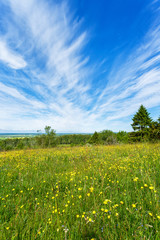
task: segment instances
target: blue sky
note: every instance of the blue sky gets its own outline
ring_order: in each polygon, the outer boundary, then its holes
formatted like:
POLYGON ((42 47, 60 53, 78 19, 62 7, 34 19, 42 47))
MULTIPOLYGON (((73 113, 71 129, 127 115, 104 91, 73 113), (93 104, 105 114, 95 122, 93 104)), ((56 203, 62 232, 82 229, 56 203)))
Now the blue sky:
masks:
POLYGON ((92 132, 107 129, 115 131, 123 130, 131 132, 132 117, 142 103, 147 108, 154 120, 160 116, 160 5, 158 0, 100 0, 70 0, 66 1, 56 0, 0 0, 0 130, 42 130, 46 125, 50 125, 58 132, 92 132))

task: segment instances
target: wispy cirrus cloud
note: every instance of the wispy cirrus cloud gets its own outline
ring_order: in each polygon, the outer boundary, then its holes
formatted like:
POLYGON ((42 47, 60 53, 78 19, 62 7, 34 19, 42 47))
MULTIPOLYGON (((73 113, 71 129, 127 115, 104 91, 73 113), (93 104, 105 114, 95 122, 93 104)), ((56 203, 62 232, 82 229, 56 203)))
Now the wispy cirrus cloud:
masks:
MULTIPOLYGON (((54 3, 51 8, 48 4, 43 1, 35 1, 31 0, 27 1, 9 1, 10 14, 13 21, 9 23, 6 19, 8 25, 11 30, 5 37, 9 43, 12 39, 12 46, 18 47, 22 51, 27 62, 27 68, 23 72, 23 81, 24 85, 22 84, 21 77, 16 80, 16 84, 12 81, 12 77, 7 83, 12 89, 12 93, 18 91, 15 89, 23 86, 23 94, 25 93, 25 98, 32 98, 32 102, 36 100, 37 97, 42 98, 47 107, 46 114, 46 119, 50 118, 54 119, 58 118, 57 125, 60 119, 62 119, 68 115, 68 121, 65 120, 68 126, 70 125, 70 121, 75 119, 75 115, 80 117, 85 115, 82 104, 90 102, 90 98, 86 93, 89 88, 89 83, 84 82, 89 72, 85 65, 88 63, 88 57, 82 54, 84 46, 85 46, 88 40, 87 31, 81 31, 81 22, 74 20, 65 2, 58 4, 54 3), (24 89, 28 90, 28 88, 33 90, 34 92, 33 96, 30 95, 30 90, 24 92, 24 89), (22 32, 26 36, 21 39, 19 37, 22 32), (24 75, 27 75, 27 80, 24 80, 25 76, 24 75), (28 38, 28 42, 23 41, 28 38)), ((7 85, 5 89, 9 89, 7 85)), ((43 111, 43 106, 41 110, 43 111)))
POLYGON ((0 84, 0 92, 4 93, 4 94, 9 96, 7 97, 11 97, 22 102, 20 103, 24 105, 22 106, 25 106, 25 104, 29 104, 33 107, 37 109, 45 109, 46 107, 47 106, 43 103, 39 101, 37 101, 33 99, 28 99, 28 98, 24 96, 24 92, 23 94, 21 93, 16 89, 12 87, 9 87, 1 83, 0 84))
POLYGON ((152 26, 145 35, 142 43, 138 43, 127 53, 121 54, 108 74, 105 70, 107 67, 107 61, 102 61, 102 65, 91 60, 87 52, 87 45, 90 39, 89 30, 83 28, 82 20, 79 21, 70 10, 67 2, 53 2, 33 0, 12 0, 2 3, 7 6, 8 12, 3 20, 7 27, 6 33, 0 33, 0 38, 6 40, 0 41, 0 60, 10 68, 2 68, 0 76, 0 109, 2 115, 1 124, 6 129, 11 127, 17 129, 19 125, 24 129, 43 129, 45 125, 52 125, 57 131, 90 132, 97 130, 102 130, 108 128, 115 131, 129 129, 128 122, 126 124, 125 119, 134 114, 137 110, 140 104, 144 104, 148 108, 152 108, 160 105, 160 67, 159 63, 160 57, 160 49, 159 45, 160 37, 159 18, 152 26), (95 84, 94 77, 97 71, 105 73, 103 84, 101 87, 100 81, 95 84))
POLYGON ((67 3, 56 4, 55 2, 52 7, 48 6, 44 1, 29 0, 29 1, 23 0, 25 1, 14 0, 16 1, 10 1, 11 7, 14 13, 16 18, 23 19, 24 22, 28 30, 26 33, 31 39, 34 43, 33 50, 41 52, 39 61, 44 60, 44 64, 46 72, 50 76, 47 82, 50 86, 64 84, 67 91, 75 87, 77 83, 82 82, 82 76, 84 73, 83 65, 86 64, 88 58, 81 55, 80 51, 84 46, 86 42, 87 32, 78 33, 80 27, 78 22, 71 22, 71 15, 66 4, 67 3))
POLYGON ((116 119, 122 119, 126 117, 130 116, 135 113, 141 104, 144 104, 147 108, 151 108, 155 107, 160 106, 160 48, 159 44, 160 38, 160 26, 154 23, 144 37, 143 42, 136 45, 130 52, 127 56, 125 54, 125 59, 121 57, 119 61, 113 66, 112 70, 108 76, 106 76, 108 79, 105 89, 100 93, 97 103, 94 107, 93 112, 97 112, 100 117, 104 112, 106 112, 106 121, 112 121, 116 119))
POLYGON ((22 57, 23 56, 21 56, 15 52, 14 52, 7 46, 5 41, 2 41, 0 38, 0 61, 4 62, 6 64, 10 67, 14 69, 20 69, 26 67, 27 63, 25 61, 22 57))

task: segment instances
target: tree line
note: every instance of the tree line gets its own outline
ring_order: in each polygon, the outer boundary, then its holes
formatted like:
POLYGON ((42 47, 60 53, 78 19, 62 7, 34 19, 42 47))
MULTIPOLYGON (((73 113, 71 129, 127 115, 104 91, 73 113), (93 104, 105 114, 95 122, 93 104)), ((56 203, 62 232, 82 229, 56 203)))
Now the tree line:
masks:
POLYGON ((57 136, 55 130, 48 126, 45 127, 45 133, 37 136, 32 137, 18 138, 0 140, 0 151, 4 151, 16 149, 44 148, 54 147, 58 145, 68 145, 72 146, 79 145, 86 145, 86 144, 90 145, 101 144, 106 145, 127 143, 142 142, 150 141, 151 142, 160 141, 160 117, 154 122, 150 116, 150 115, 145 107, 142 104, 131 120, 134 122, 131 125, 133 129, 133 132, 120 131, 116 133, 110 130, 104 130, 100 132, 94 132, 94 134, 69 134, 57 136))

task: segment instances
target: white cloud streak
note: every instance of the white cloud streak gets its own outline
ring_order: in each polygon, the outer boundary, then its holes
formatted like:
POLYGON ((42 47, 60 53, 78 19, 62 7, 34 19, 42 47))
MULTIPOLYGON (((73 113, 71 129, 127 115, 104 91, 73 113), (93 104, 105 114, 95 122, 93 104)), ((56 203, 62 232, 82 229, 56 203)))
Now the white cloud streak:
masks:
POLYGON ((18 54, 10 49, 7 45, 5 41, 0 40, 0 61, 1 61, 6 64, 11 68, 16 69, 20 69, 26 67, 27 64, 25 60, 18 54))
POLYGON ((159 44, 160 38, 160 30, 159 26, 152 26, 152 29, 149 30, 144 39, 143 44, 141 44, 134 49, 132 51, 125 61, 121 59, 119 62, 117 62, 108 78, 108 83, 105 89, 101 93, 98 99, 97 98, 97 103, 94 107, 93 112, 97 112, 97 116, 102 116, 106 111, 106 121, 112 121, 116 119, 122 119, 126 117, 130 116, 136 112, 141 104, 144 104, 147 108, 151 108, 155 107, 160 106, 160 66, 159 62, 160 58, 160 48, 159 44))
POLYGON ((91 132, 95 130, 101 130, 109 128, 115 131, 127 128, 123 119, 133 114, 138 108, 140 104, 144 104, 146 107, 151 108, 160 105, 160 70, 159 66, 160 54, 160 29, 158 25, 149 30, 144 39, 143 44, 136 46, 126 58, 116 62, 109 75, 106 75, 106 86, 101 92, 98 97, 93 92, 97 92, 91 80, 94 76, 92 71, 93 67, 89 63, 89 56, 83 54, 83 50, 88 42, 89 35, 87 30, 81 30, 81 23, 78 22, 71 13, 66 2, 58 3, 53 2, 52 6, 48 5, 46 1, 30 0, 10 0, 8 2, 12 12, 12 17, 17 24, 16 28, 11 22, 7 22, 10 27, 10 31, 5 37, 5 41, 0 41, 0 60, 15 70, 23 68, 23 74, 28 76, 22 80, 21 76, 17 77, 17 81, 15 84, 10 78, 10 84, 0 83, 0 100, 1 98, 0 109, 5 106, 5 113, 0 123, 6 128, 12 125, 16 129, 21 125, 25 129, 36 129, 42 128, 46 125, 51 125, 58 131, 65 132, 69 131, 78 132, 91 132), (10 49, 8 44, 11 40, 16 49, 24 50, 24 55, 22 56, 15 51, 10 49), (23 33, 24 35, 21 40, 19 36, 23 33), (12 102, 12 106, 8 105, 12 102))
POLYGON ((16 0, 10 2, 12 9, 18 18, 23 19, 25 22, 30 32, 28 32, 36 44, 37 49, 42 52, 46 58, 46 62, 47 70, 51 72, 56 73, 56 78, 55 76, 46 82, 51 86, 63 84, 65 85, 66 92, 74 88, 74 91, 78 83, 79 86, 80 79, 82 82, 82 77, 85 73, 84 72, 83 65, 87 63, 87 58, 83 58, 80 53, 80 51, 84 46, 86 42, 87 33, 83 32, 77 36, 78 27, 78 23, 71 23, 72 19, 69 18, 70 14, 67 5, 64 3, 58 5, 54 4, 54 5, 51 9, 44 1, 28 0, 16 0))
POLYGON ((13 98, 18 100, 21 101, 21 105, 23 102, 24 106, 25 104, 29 104, 33 107, 37 109, 45 109, 46 107, 47 106, 43 103, 39 101, 33 99, 29 99, 22 94, 16 89, 12 87, 9 87, 5 85, 2 83, 0 83, 0 92, 7 94, 9 97, 13 97, 13 98))

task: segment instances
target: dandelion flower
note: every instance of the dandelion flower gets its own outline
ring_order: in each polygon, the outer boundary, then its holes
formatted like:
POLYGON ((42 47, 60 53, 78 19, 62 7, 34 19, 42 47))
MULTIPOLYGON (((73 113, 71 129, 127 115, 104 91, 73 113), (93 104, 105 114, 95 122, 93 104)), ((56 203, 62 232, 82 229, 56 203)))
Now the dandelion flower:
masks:
POLYGON ((133 180, 135 183, 138 179, 138 177, 135 177, 133 180))
POLYGON ((93 221, 90 217, 88 221, 90 222, 94 222, 93 221))
POLYGON ((93 192, 94 188, 92 187, 91 186, 90 191, 93 192))

